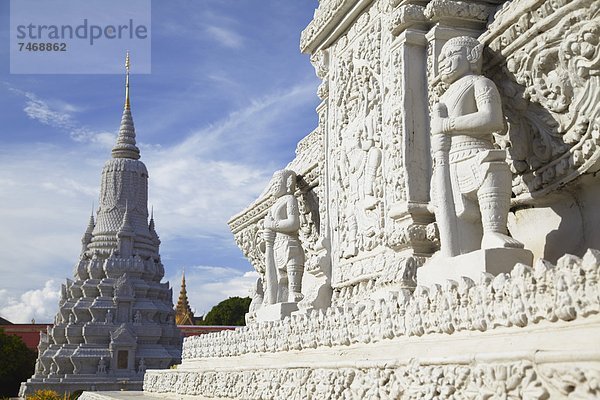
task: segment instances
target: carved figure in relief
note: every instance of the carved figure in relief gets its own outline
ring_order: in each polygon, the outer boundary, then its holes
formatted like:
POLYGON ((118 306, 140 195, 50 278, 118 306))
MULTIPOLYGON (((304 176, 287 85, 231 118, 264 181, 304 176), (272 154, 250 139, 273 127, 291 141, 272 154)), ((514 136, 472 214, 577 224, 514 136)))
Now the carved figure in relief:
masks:
POLYGON ((245 317, 247 326, 251 322, 255 320, 256 316, 256 311, 261 307, 264 300, 264 292, 263 287, 262 278, 258 277, 254 285, 251 290, 251 296, 252 300, 248 312, 245 317))
POLYGON ((101 357, 97 368, 97 374, 105 374, 107 373, 106 364, 104 357, 101 357))
POLYGON ((483 45, 472 37, 457 37, 449 40, 443 47, 439 59, 441 80, 449 86, 433 109, 431 122, 432 146, 436 165, 432 185, 437 220, 440 230, 442 254, 446 256, 455 256, 482 248, 486 249, 507 247, 522 248, 523 244, 508 236, 507 222, 511 193, 511 173, 506 162, 506 151, 493 148, 493 133, 504 130, 504 124, 500 96, 494 82, 481 75, 482 53, 483 45))
POLYGON ((304 270, 305 254, 298 235, 300 227, 300 215, 298 201, 294 195, 296 184, 296 174, 292 171, 286 169, 275 172, 272 182, 272 195, 276 200, 265 217, 263 234, 266 242, 266 264, 264 304, 274 304, 280 302, 299 302, 303 297, 301 290, 302 278, 304 270))
POLYGON ((111 310, 112 309, 108 309, 106 313, 105 319, 105 323, 108 324, 112 324, 113 322, 113 318, 114 316, 111 310))
POLYGON ((341 179, 341 184, 347 192, 345 196, 345 204, 341 212, 346 231, 346 236, 343 241, 345 245, 341 255, 345 258, 350 258, 358 254, 358 237, 359 231, 369 238, 376 234, 377 218, 370 215, 378 203, 376 195, 376 181, 381 165, 382 153, 377 144, 377 135, 379 118, 376 106, 379 96, 376 79, 366 63, 358 58, 353 61, 356 71, 356 80, 348 80, 348 86, 346 124, 341 133, 342 143, 338 151, 338 175, 341 179))
POLYGON ((560 274, 557 279, 555 284, 557 291, 556 302, 558 306, 556 309, 556 315, 561 319, 565 321, 573 320, 576 316, 576 311, 573 305, 573 300, 567 289, 572 285, 567 284, 567 279, 564 274, 560 274))

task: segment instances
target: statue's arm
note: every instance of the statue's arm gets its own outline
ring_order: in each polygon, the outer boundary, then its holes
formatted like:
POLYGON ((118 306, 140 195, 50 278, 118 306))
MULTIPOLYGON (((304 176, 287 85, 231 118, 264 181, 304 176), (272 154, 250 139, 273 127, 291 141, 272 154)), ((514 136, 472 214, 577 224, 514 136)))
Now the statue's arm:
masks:
POLYGON ((287 195, 286 201, 287 217, 283 219, 277 221, 277 226, 276 230, 283 233, 293 233, 298 231, 300 227, 300 216, 298 202, 296 198, 291 195, 287 195))
POLYGON ((449 118, 444 118, 441 124, 441 133, 452 134, 489 135, 494 132, 503 131, 504 125, 502 107, 499 93, 494 83, 487 78, 482 77, 474 82, 474 95, 477 108, 476 112, 449 118))

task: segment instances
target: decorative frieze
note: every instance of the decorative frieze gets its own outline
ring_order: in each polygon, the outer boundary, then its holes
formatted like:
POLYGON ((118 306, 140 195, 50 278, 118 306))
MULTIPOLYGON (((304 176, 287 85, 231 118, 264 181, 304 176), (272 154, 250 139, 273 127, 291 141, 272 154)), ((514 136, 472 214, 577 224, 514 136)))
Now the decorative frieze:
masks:
MULTIPOLYGON (((600 372, 598 368, 579 368, 575 366, 556 367, 552 365, 537 365, 527 361, 491 363, 470 361, 423 364, 416 359, 406 365, 371 367, 305 368, 216 371, 209 370, 198 372, 173 370, 168 373, 150 372, 145 376, 144 391, 151 393, 172 393, 180 395, 196 395, 213 398, 276 399, 305 399, 309 398, 324 399, 432 399, 436 398, 473 400, 480 399, 529 399, 534 400, 579 398, 590 399, 600 397, 600 389, 597 382, 600 372)), ((96 397, 84 397, 91 400, 96 397)))
MULTIPOLYGON (((183 353, 184 360, 214 357, 231 357, 251 353, 276 352, 317 348, 325 346, 347 346, 358 343, 375 342, 396 337, 436 334, 451 334, 462 331, 488 331, 505 327, 521 328, 541 322, 570 321, 600 313, 600 250, 589 250, 582 259, 567 254, 554 266, 540 259, 533 269, 519 263, 509 275, 501 274, 495 277, 484 273, 478 283, 464 277, 460 282, 448 280, 444 286, 434 285, 431 289, 419 285, 412 294, 408 289, 389 293, 378 300, 359 300, 355 303, 345 302, 344 306, 333 306, 324 311, 313 310, 306 314, 294 315, 283 321, 270 321, 239 329, 186 338, 183 353)), ((360 299, 360 289, 348 285, 349 294, 345 299, 360 299)), ((376 287, 375 281, 365 281, 364 289, 372 293, 376 287)), ((420 260, 408 260, 409 267, 414 267, 420 260)))
POLYGON ((433 22, 449 20, 460 25, 462 25, 455 20, 459 20, 463 23, 471 21, 476 21, 481 23, 485 23, 494 8, 490 6, 476 2, 468 1, 438 0, 431 0, 428 3, 424 11, 424 15, 433 22))

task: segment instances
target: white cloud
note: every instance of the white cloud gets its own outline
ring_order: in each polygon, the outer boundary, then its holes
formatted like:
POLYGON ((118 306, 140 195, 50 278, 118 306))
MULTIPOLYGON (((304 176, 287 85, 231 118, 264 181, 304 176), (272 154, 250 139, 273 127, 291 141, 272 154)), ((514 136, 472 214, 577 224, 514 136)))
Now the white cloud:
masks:
POLYGON ((109 149, 113 147, 115 143, 117 137, 117 133, 105 132, 94 132, 89 130, 85 128, 78 128, 71 130, 70 135, 72 139, 78 142, 85 143, 98 144, 102 148, 109 149))
POLYGON ((40 99, 31 92, 21 92, 27 99, 24 111, 29 118, 36 120, 46 125, 55 127, 68 129, 73 126, 73 122, 70 113, 66 110, 70 109, 65 107, 65 111, 53 110, 47 102, 40 99))
POLYGON ((208 25, 205 28, 205 32, 219 43, 220 45, 231 48, 238 48, 242 46, 243 42, 243 38, 238 34, 232 30, 222 26, 208 25))
POLYGON ((30 323, 33 318, 38 322, 51 321, 56 313, 60 292, 60 286, 58 282, 52 279, 47 281, 42 289, 29 290, 22 294, 18 299, 9 297, 7 290, 0 290, 0 316, 14 323, 30 323))
POLYGON ((46 181, 41 184, 42 188, 57 192, 63 195, 74 196, 79 196, 83 195, 87 197, 93 197, 98 196, 99 192, 98 187, 80 183, 70 178, 65 177, 61 177, 55 181, 46 181))
POLYGON ((43 99, 31 92, 21 90, 7 84, 8 90, 26 99, 23 110, 28 117, 45 125, 62 130, 68 133, 72 139, 78 142, 86 143, 97 144, 104 148, 111 148, 114 144, 117 134, 101 131, 96 132, 79 123, 73 114, 81 111, 81 108, 60 100, 51 100, 43 99))

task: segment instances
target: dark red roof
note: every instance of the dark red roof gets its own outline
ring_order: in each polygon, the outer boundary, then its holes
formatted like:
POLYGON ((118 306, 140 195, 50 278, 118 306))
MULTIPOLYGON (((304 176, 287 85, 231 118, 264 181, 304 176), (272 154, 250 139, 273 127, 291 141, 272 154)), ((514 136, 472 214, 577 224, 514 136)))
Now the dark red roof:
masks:
MULTIPOLYGON (((3 329, 5 333, 20 336, 27 346, 33 350, 37 350, 37 346, 39 342, 40 332, 46 332, 48 326, 52 326, 52 324, 0 324, 0 329, 3 329)), ((184 337, 193 336, 228 330, 233 330, 240 327, 234 326, 211 326, 189 325, 177 325, 184 337)))
POLYGON ((37 350, 37 346, 39 342, 40 336, 40 332, 46 332, 47 327, 53 324, 15 324, 5 325, 1 324, 0 329, 3 329, 6 334, 10 334, 15 335, 20 337, 30 349, 37 350))

